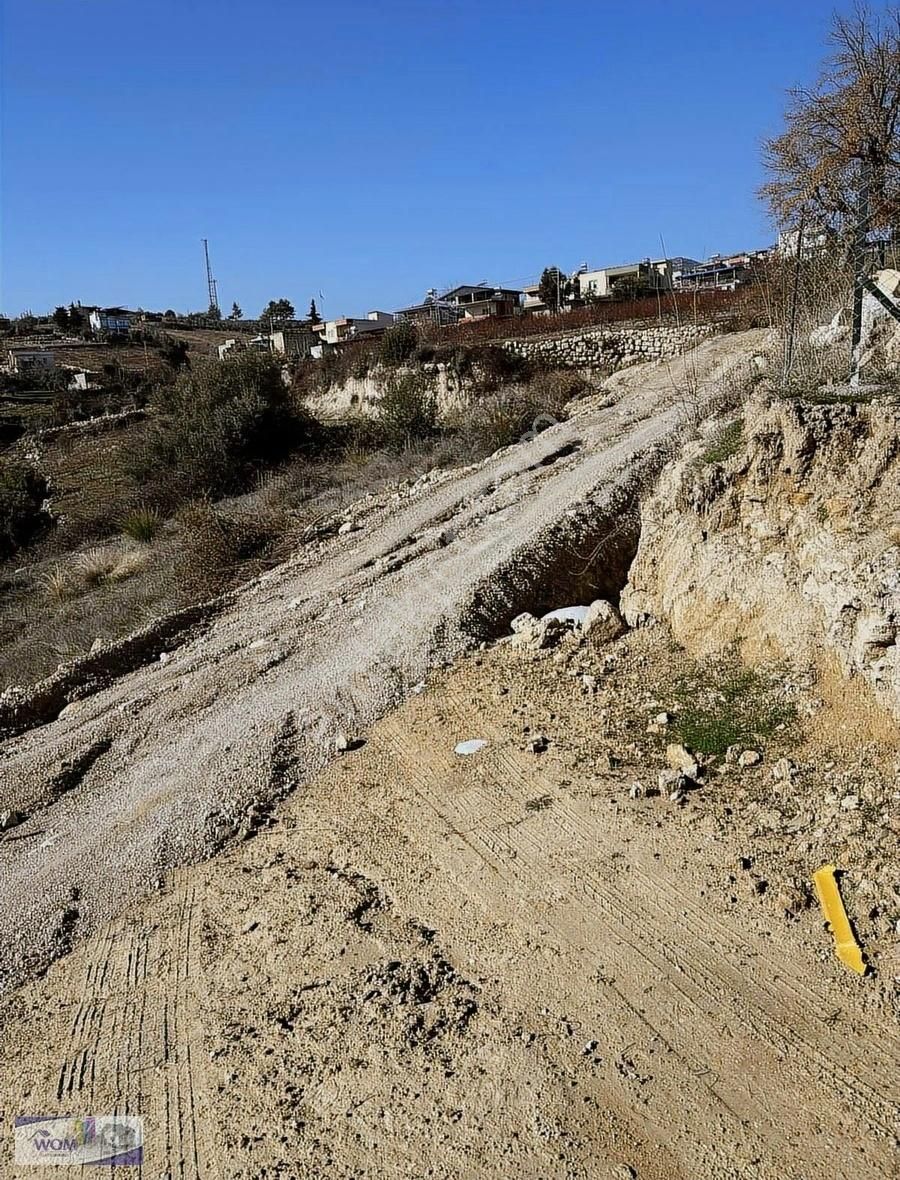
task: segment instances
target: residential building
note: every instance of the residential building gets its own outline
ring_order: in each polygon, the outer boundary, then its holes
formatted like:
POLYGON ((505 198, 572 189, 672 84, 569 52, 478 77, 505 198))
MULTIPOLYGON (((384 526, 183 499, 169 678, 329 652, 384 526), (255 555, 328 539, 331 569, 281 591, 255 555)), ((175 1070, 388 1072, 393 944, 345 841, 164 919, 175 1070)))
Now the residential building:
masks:
POLYGON ((279 329, 271 333, 269 337, 272 352, 279 355, 294 357, 309 357, 313 348, 320 343, 320 339, 313 325, 305 324, 297 326, 279 329))
POLYGON ((337 319, 325 321, 312 326, 319 342, 335 346, 347 343, 359 337, 382 333, 395 322, 393 314, 375 310, 369 312, 365 318, 342 317, 337 319))
POLYGON ((105 308, 95 308, 90 311, 89 318, 90 325, 94 334, 108 336, 127 335, 131 326, 131 314, 125 309, 118 307, 109 307, 105 308))
POLYGON ((459 312, 456 306, 439 297, 436 289, 431 289, 427 292, 423 302, 400 310, 395 313, 395 319, 416 324, 423 323, 434 323, 440 325, 455 324, 459 318, 459 312))
MULTIPOLYGON (((810 258, 823 252, 838 242, 838 235, 832 227, 819 224, 814 224, 803 227, 801 254, 803 258, 810 258)), ((774 250, 781 256, 795 258, 802 238, 798 229, 780 231, 777 246, 774 250)))
POLYGON ((25 374, 37 371, 43 371, 54 368, 56 364, 56 359, 52 350, 34 346, 19 346, 8 349, 8 372, 19 374, 25 374))
POLYGON ((678 277, 678 288, 682 290, 722 290, 731 291, 752 281, 768 254, 767 250, 726 255, 715 254, 707 261, 680 273, 678 277))
POLYGON ((540 295, 540 285, 536 283, 524 287, 523 292, 523 301, 522 305, 523 311, 533 314, 547 314, 550 310, 543 301, 540 295))
POLYGON ((616 286, 621 283, 640 290, 651 291, 662 291, 671 290, 673 283, 673 260, 667 259, 652 260, 648 258, 637 262, 592 270, 581 270, 571 277, 578 279, 580 298, 604 299, 611 298, 616 294, 616 286))
POLYGON ((442 300, 454 308, 462 319, 474 319, 488 317, 509 317, 521 310, 520 298, 522 294, 521 290, 501 288, 482 283, 477 285, 462 285, 443 293, 442 300))

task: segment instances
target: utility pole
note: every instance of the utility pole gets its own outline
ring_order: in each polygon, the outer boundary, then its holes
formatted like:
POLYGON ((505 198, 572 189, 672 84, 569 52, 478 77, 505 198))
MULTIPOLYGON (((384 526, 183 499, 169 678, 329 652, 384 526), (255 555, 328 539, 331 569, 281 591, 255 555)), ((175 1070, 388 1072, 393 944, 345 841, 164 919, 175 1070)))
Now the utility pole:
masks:
POLYGON ((863 298, 867 275, 866 247, 868 230, 871 175, 871 164, 865 159, 860 162, 860 173, 857 206, 857 221, 853 249, 853 263, 854 279, 851 344, 850 386, 855 387, 859 386, 860 374, 863 298))
POLYGON ((208 245, 208 241, 205 237, 202 240, 204 247, 209 304, 209 310, 219 313, 220 311, 217 294, 217 283, 212 274, 209 257, 208 245))

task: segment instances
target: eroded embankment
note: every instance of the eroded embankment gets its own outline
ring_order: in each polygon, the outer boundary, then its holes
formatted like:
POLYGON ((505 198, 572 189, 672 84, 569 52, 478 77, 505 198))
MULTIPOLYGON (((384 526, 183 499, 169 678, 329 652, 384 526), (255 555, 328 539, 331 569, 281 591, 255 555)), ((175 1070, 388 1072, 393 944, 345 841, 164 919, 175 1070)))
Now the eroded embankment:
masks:
POLYGON ((681 458, 666 469, 656 491, 643 507, 641 541, 621 605, 632 625, 652 616, 667 619, 677 638, 697 650, 712 651, 737 642, 749 657, 782 656, 810 661, 827 652, 836 655, 845 674, 862 676, 897 717, 900 711, 900 409, 890 404, 817 404, 757 397, 747 404, 742 415, 710 438, 689 445, 681 458))

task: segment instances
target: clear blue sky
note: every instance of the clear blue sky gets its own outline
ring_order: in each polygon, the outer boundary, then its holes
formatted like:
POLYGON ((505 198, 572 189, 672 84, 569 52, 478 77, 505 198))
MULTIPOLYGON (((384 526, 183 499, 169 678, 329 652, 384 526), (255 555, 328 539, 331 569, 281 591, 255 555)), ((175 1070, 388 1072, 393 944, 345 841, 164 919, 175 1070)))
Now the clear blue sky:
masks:
POLYGON ((758 199, 760 139, 778 128, 785 87, 815 74, 833 5, 805 0, 348 0, 336 4, 290 0, 2 0, 2 89, 0 310, 9 315, 71 301, 186 310, 206 307, 201 238, 208 237, 223 310, 236 299, 249 316, 271 299, 287 295, 301 312, 323 290, 326 316, 393 309, 421 298, 427 287, 482 281, 523 284, 547 265, 613 264, 665 251, 694 257, 763 245, 773 237, 758 199))

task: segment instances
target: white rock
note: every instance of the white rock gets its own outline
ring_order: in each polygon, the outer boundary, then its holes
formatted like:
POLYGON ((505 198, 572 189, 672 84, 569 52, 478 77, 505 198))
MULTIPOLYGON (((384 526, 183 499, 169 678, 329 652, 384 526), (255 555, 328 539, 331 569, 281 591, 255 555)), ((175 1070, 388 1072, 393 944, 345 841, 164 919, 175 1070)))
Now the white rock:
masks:
POLYGON ((859 796, 855 795, 848 795, 843 797, 840 805, 842 810, 849 811, 858 809, 860 802, 859 796))
POLYGON ((762 754, 758 751, 749 749, 743 751, 739 756, 737 761, 740 768, 745 769, 758 765, 762 760, 762 754))
POLYGON ((693 754, 683 745, 679 743, 670 743, 666 749, 666 763, 672 770, 677 771, 692 781, 696 781, 700 773, 700 767, 693 754))
POLYGON ((617 609, 610 603, 604 600, 596 600, 591 604, 586 613, 581 624, 581 630, 584 635, 590 635, 594 641, 602 643, 610 642, 618 637, 624 632, 625 628, 623 621, 617 609))
POLYGON ((338 535, 344 535, 357 530, 358 526, 352 521, 345 521, 338 529, 338 535))
POLYGON ((461 742, 456 745, 454 751, 457 755, 466 756, 474 754, 478 752, 488 744, 485 739, 470 739, 461 742))

